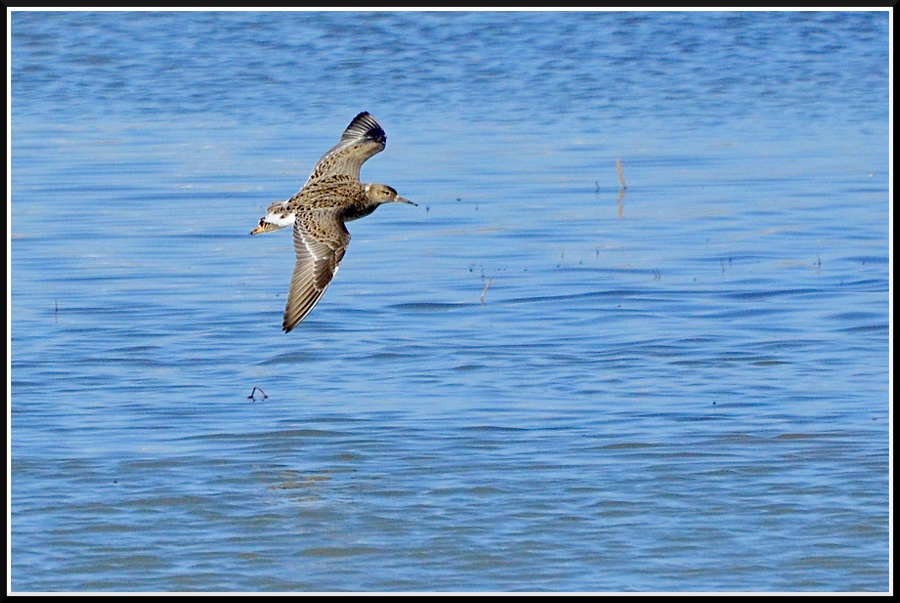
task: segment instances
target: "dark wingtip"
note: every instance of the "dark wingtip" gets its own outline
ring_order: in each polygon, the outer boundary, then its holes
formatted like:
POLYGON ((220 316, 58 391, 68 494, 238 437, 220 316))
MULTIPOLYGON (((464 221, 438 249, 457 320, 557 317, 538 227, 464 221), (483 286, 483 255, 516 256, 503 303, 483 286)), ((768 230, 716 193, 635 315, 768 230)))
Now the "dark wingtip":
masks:
POLYGON ((364 139, 384 144, 386 141, 386 135, 384 131, 375 119, 370 113, 363 111, 354 118, 344 132, 342 139, 364 139))

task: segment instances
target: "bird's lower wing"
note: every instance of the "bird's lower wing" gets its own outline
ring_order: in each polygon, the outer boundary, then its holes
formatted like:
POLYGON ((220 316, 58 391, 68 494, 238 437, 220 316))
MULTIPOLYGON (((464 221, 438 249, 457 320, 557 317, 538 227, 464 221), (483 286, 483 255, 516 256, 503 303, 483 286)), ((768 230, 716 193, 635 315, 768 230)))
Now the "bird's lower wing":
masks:
POLYGON ((297 214, 294 222, 293 233, 296 261, 292 276, 284 315, 283 330, 288 333, 307 315, 321 298, 337 270, 351 238, 343 223, 334 210, 309 210, 297 214))

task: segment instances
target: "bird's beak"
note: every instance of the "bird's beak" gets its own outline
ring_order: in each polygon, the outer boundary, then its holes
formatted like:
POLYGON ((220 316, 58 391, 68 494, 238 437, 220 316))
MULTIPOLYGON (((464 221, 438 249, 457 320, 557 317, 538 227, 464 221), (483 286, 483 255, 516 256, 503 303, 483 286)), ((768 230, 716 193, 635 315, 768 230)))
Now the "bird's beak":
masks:
POLYGON ((417 204, 409 200, 399 196, 395 197, 395 202, 400 202, 413 205, 413 206, 417 206, 417 204))

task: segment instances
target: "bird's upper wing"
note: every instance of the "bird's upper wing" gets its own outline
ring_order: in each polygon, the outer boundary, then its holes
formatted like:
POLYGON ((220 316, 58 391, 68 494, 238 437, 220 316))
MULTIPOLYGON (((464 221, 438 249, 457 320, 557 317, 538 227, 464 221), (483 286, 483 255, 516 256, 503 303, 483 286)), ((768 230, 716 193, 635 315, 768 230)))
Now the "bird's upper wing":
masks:
POLYGON ((339 143, 325 154, 318 162, 314 168, 307 182, 329 175, 347 175, 358 181, 361 165, 368 159, 385 148, 386 134, 376 120, 367 112, 362 112, 354 118, 344 132, 339 143))
POLYGON ((310 312, 324 293, 338 269, 350 240, 350 234, 334 209, 314 209, 298 212, 294 220, 293 237, 296 255, 296 262, 292 276, 284 315, 283 330, 288 333, 310 312))

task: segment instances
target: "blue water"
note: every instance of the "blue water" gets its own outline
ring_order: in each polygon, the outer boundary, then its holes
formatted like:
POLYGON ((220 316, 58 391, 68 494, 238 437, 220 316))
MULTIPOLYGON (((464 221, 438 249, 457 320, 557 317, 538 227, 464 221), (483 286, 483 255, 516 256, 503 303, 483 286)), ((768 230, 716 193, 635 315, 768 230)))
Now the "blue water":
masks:
POLYGON ((889 591, 889 89, 887 12, 615 13, 17 12, 11 12, 11 585, 17 591, 889 591), (268 204, 297 192, 315 162, 362 109, 374 114, 388 134, 387 149, 364 165, 362 179, 387 183, 420 206, 390 205, 349 226, 353 239, 334 283, 307 319, 287 336, 279 328, 294 255, 289 232, 248 236, 268 204))

